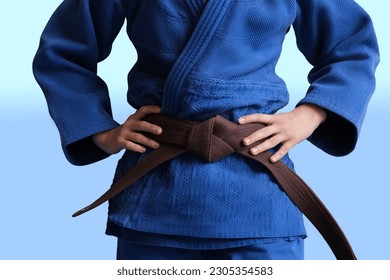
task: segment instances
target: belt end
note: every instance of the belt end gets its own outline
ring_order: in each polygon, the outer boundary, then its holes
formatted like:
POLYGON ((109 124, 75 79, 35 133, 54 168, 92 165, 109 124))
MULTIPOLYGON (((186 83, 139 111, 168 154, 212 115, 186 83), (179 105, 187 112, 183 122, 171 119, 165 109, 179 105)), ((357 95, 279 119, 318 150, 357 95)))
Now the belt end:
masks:
POLYGON ((73 219, 74 218, 83 214, 88 211, 87 208, 84 208, 78 211, 73 214, 72 215, 73 219))

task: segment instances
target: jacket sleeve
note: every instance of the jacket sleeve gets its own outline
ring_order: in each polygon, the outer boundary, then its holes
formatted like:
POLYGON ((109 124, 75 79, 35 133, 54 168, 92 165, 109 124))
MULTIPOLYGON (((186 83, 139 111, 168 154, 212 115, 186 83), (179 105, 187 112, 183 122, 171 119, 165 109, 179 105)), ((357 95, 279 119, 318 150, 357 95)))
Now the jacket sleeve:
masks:
POLYGON ((38 50, 33 60, 33 72, 36 79, 43 91, 47 102, 50 114, 58 128, 65 157, 74 165, 85 165, 102 159, 108 156, 92 142, 92 134, 117 127, 119 124, 113 120, 107 85, 97 74, 97 64, 109 55, 113 42, 123 25, 128 7, 124 4, 133 1, 111 0, 64 0, 50 18, 42 34, 38 50))
POLYGON ((368 103, 375 88, 375 70, 379 60, 379 51, 373 24, 368 14, 352 0, 297 0, 298 5, 296 17, 293 25, 297 41, 297 45, 308 61, 313 67, 308 76, 310 86, 306 95, 298 104, 309 103, 320 106, 327 110, 328 116, 326 121, 320 125, 308 140, 321 149, 334 156, 343 156, 354 150, 366 111, 368 103))

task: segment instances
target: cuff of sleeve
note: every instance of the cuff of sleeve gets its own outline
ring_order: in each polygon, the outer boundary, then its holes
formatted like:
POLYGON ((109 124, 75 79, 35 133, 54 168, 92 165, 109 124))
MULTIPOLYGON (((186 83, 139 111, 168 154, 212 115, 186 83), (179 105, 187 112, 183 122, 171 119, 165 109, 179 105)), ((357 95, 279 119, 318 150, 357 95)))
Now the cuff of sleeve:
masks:
POLYGON ((99 161, 106 158, 110 156, 110 154, 108 154, 101 149, 93 142, 92 137, 94 134, 112 129, 118 127, 119 125, 117 122, 113 121, 111 122, 94 128, 90 128, 87 134, 80 136, 72 141, 62 142, 62 146, 65 156, 70 163, 77 166, 86 165, 99 161))
POLYGON ((325 109, 327 113, 327 118, 313 133, 307 140, 325 152, 333 156, 345 156, 352 152, 355 148, 357 142, 359 131, 359 127, 354 120, 349 119, 344 110, 337 108, 333 105, 310 98, 305 98, 296 105, 298 106, 305 103, 317 105, 325 109))

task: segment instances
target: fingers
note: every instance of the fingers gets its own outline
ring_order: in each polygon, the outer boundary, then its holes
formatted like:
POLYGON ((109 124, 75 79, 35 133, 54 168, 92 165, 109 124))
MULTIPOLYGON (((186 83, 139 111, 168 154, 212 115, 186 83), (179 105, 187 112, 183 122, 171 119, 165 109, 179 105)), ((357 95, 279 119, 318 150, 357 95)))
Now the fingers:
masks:
POLYGON ((122 126, 122 142, 123 148, 137 152, 142 153, 146 151, 145 147, 149 147, 155 149, 159 148, 159 143, 143 135, 144 131, 156 135, 162 134, 162 128, 158 126, 142 120, 146 115, 154 113, 160 113, 161 108, 157 106, 143 106, 127 119, 125 123, 122 126))
POLYGON ((124 125, 129 126, 129 130, 132 131, 148 132, 154 134, 158 135, 162 133, 162 129, 158 126, 141 120, 146 116, 146 115, 154 113, 160 113, 161 109, 160 107, 156 106, 143 106, 132 115, 127 120, 124 125))
POLYGON ((132 133, 122 141, 122 147, 128 150, 130 150, 136 152, 142 153, 146 152, 146 147, 150 147, 151 148, 156 149, 159 147, 159 143, 144 136, 140 133, 132 133))
POLYGON ((256 131, 244 138, 243 141, 244 145, 248 146, 258 141, 265 140, 263 143, 251 149, 252 154, 257 154, 274 147, 284 140, 278 133, 280 132, 280 128, 276 123, 276 117, 273 115, 257 114, 253 114, 240 118, 239 121, 240 124, 253 123, 258 123, 269 124, 263 128, 256 131))
POLYGON ((277 115, 259 114, 254 114, 245 116, 239 118, 238 122, 240 123, 238 124, 253 123, 259 123, 268 124, 273 122, 276 116, 277 115))
POLYGON ((162 128, 158 126, 142 120, 134 119, 129 118, 125 123, 124 126, 131 132, 147 132, 153 134, 158 135, 162 133, 162 128))
POLYGON ((288 124, 287 114, 268 115, 264 114, 254 114, 252 115, 245 116, 239 119, 239 124, 254 123, 262 123, 268 125, 263 128, 258 130, 244 138, 243 141, 244 145, 248 146, 254 143, 260 141, 264 141, 250 149, 250 154, 256 155, 268 150, 274 148, 279 145, 282 145, 274 155, 270 158, 271 162, 275 162, 279 160, 288 153, 291 148, 296 144, 295 139, 292 135, 291 130, 292 129, 288 124))
POLYGON ((126 140, 127 141, 123 141, 122 146, 122 148, 128 150, 140 153, 142 153, 146 152, 146 148, 143 146, 136 143, 135 142, 126 140))
POLYGON ((276 162, 278 161, 286 155, 295 144, 294 145, 289 142, 285 142, 277 152, 271 156, 270 161, 272 162, 276 162))
POLYGON ((144 106, 140 108, 135 112, 133 116, 137 119, 139 120, 143 119, 146 115, 154 113, 159 113, 161 112, 161 108, 158 106, 150 105, 148 106, 144 106))
POLYGON ((260 144, 250 149, 250 152, 254 155, 256 155, 273 148, 279 144, 283 141, 283 139, 280 135, 276 135, 274 136, 269 138, 260 144))
MULTIPOLYGON (((274 126, 267 126, 254 132, 248 136, 243 139, 243 143, 248 146, 249 145, 253 144, 255 142, 260 141, 266 139, 271 136, 277 133, 277 128, 274 126)), ((269 139, 266 141, 271 140, 267 143, 272 144, 275 142, 275 139, 269 139)))

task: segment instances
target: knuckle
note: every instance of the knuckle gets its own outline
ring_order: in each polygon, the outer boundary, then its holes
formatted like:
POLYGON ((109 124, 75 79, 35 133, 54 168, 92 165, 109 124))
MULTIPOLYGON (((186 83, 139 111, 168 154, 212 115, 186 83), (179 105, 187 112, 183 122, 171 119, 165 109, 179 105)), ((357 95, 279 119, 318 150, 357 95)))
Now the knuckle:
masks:
POLYGON ((260 135, 267 136, 268 136, 272 134, 272 128, 269 126, 267 126, 263 128, 258 131, 262 134, 260 135))
POLYGON ((143 128, 147 127, 148 123, 145 121, 138 121, 137 124, 137 128, 141 129, 145 129, 143 128))
POLYGON ((144 131, 152 133, 155 131, 155 125, 152 124, 148 122, 142 121, 142 123, 140 123, 140 128, 144 131))
POLYGON ((142 128, 143 130, 154 134, 158 134, 161 130, 157 125, 147 122, 142 122, 141 126, 141 130, 142 128))
POLYGON ((256 140, 254 141, 259 141, 271 135, 270 133, 270 129, 269 127, 265 127, 258 130, 250 136, 250 138, 256 140))
POLYGON ((134 115, 131 115, 121 126, 122 130, 123 128, 130 129, 134 126, 134 125, 136 121, 134 115))
POLYGON ((253 120, 255 122, 263 123, 267 121, 267 115, 261 114, 256 114, 252 115, 253 117, 252 121, 253 120))
POLYGON ((125 138, 129 131, 126 126, 121 126, 117 133, 116 138, 119 139, 125 138))
POLYGON ((127 141, 123 139, 123 140, 118 141, 118 145, 121 149, 126 148, 127 148, 128 144, 132 142, 127 141))
POLYGON ((277 140, 273 137, 270 138, 265 141, 265 142, 268 147, 273 147, 277 145, 276 141, 277 140))
POLYGON ((142 141, 143 137, 143 135, 139 133, 133 133, 131 137, 131 141, 132 139, 133 141, 138 143, 142 141))
POLYGON ((147 106, 143 106, 141 107, 136 111, 139 112, 146 112, 147 110, 147 106))
POLYGON ((284 155, 288 153, 289 149, 290 148, 286 145, 282 145, 282 146, 279 151, 278 153, 281 155, 284 155))

